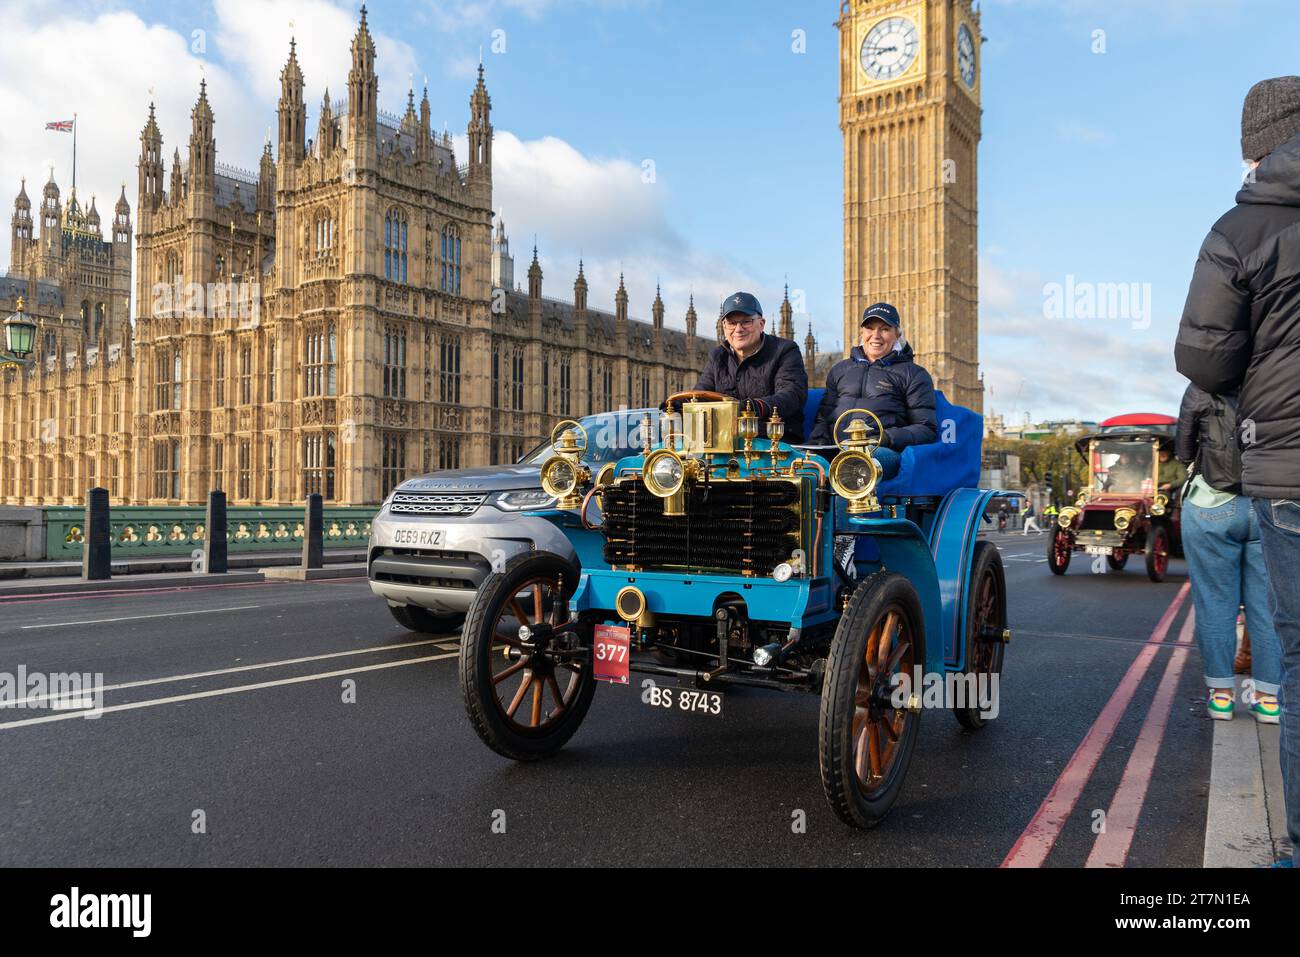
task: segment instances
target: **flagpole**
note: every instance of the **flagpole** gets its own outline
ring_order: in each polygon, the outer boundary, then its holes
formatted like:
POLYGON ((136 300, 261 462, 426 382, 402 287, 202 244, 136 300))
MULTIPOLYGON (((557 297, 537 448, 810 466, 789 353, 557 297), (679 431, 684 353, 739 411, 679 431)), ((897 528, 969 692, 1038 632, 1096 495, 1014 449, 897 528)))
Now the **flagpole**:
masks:
POLYGON ((72 130, 74 138, 73 143, 72 178, 72 192, 75 197, 76 175, 76 121, 77 115, 74 111, 73 129, 72 130))

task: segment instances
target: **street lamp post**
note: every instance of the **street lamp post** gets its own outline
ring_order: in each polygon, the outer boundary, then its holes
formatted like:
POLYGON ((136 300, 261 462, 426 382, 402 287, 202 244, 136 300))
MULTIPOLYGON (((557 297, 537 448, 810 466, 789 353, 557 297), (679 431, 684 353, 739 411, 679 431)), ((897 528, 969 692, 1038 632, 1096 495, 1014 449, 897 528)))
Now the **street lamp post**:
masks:
POLYGON ((5 350, 0 352, 0 366, 7 365, 26 366, 33 351, 36 331, 36 324, 23 313, 23 300, 20 296, 17 301, 17 311, 4 321, 5 350))

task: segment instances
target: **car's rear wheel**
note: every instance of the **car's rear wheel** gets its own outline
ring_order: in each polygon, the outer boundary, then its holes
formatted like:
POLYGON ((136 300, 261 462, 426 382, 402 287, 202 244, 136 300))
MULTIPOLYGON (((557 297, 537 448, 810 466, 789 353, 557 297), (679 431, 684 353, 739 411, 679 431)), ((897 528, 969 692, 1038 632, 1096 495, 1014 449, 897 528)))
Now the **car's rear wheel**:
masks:
POLYGON ((1148 532, 1146 543, 1146 567, 1149 578, 1154 582, 1162 582, 1165 578, 1168 568, 1169 547, 1168 542, 1168 533, 1163 526, 1155 525, 1148 532))
POLYGON ((1049 567, 1054 574, 1063 575, 1068 568, 1073 550, 1073 542, 1069 531, 1057 528, 1048 541, 1047 556, 1049 567))
POLYGON ((920 711, 909 706, 919 699, 920 689, 910 687, 915 664, 924 662, 923 614, 914 587, 898 573, 880 571, 858 584, 841 618, 829 654, 821 698, 819 729, 819 761, 824 790, 835 815, 851 826, 871 829, 885 817, 900 794, 919 731, 920 711), (908 683, 895 687, 894 674, 906 674, 908 683))
POLYGON ((580 576, 577 568, 557 555, 530 552, 510 560, 502 571, 490 574, 479 589, 465 621, 458 667, 462 696, 473 727, 483 741, 496 752, 518 761, 538 760, 556 753, 577 730, 590 706, 595 689, 590 633, 572 632, 553 638, 520 638, 519 626, 545 624, 554 628, 569 621, 568 603, 580 576))
POLYGON ((976 543, 971 569, 966 632, 966 667, 963 675, 975 675, 974 687, 968 681, 963 688, 968 700, 954 709, 954 715, 960 724, 970 730, 979 730, 990 720, 980 702, 992 702, 997 694, 1005 649, 1007 622, 1005 574, 1000 554, 993 543, 982 541, 976 543), (973 692, 977 700, 968 699, 973 692))
POLYGON ((426 609, 416 606, 390 606, 390 610, 395 620, 401 625, 411 631, 423 634, 446 635, 454 632, 461 627, 465 619, 465 614, 436 614, 426 609))

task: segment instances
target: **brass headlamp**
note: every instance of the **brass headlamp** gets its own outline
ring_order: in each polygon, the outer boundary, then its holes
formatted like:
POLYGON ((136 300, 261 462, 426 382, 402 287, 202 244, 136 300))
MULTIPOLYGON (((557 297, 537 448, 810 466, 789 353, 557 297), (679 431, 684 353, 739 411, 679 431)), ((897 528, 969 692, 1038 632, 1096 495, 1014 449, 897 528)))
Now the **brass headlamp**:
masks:
POLYGON ((1155 516, 1163 516, 1167 509, 1169 498, 1165 493, 1158 493, 1155 497, 1151 510, 1151 514, 1155 516))
POLYGON ((701 471, 700 461, 690 458, 684 458, 672 448, 662 448, 648 454, 644 460, 642 476, 647 489, 655 496, 664 499, 664 515, 669 516, 679 516, 684 514, 685 493, 684 488, 687 479, 699 479, 701 471))
POLYGON ((1081 511, 1081 509, 1075 506, 1065 506, 1060 512, 1057 519, 1057 523, 1060 528, 1067 530, 1072 527, 1074 521, 1081 511))
POLYGON ((874 492, 881 476, 881 468, 871 454, 871 449, 878 446, 883 432, 883 426, 878 416, 866 409, 849 409, 836 420, 832 433, 841 452, 830 466, 829 479, 835 492, 850 502, 847 511, 851 514, 864 514, 878 511, 880 507, 874 492), (840 438, 840 424, 849 415, 856 416, 849 423, 846 437, 840 438), (868 417, 875 422, 875 431, 873 435, 868 428, 868 417))
POLYGON ((555 454, 546 460, 541 469, 541 485, 546 493, 557 499, 556 507, 563 509, 581 508, 582 497, 577 494, 578 487, 590 481, 590 470, 579 461, 587 448, 587 433, 581 424, 572 420, 565 420, 557 425, 551 435, 551 445, 555 454))
POLYGON ((770 442, 770 451, 773 469, 778 468, 785 453, 778 447, 784 435, 784 423, 778 410, 774 408, 771 416, 767 423, 767 435, 770 442))
POLYGON ((1136 510, 1126 507, 1117 510, 1114 517, 1114 527, 1118 530, 1122 532, 1127 530, 1136 516, 1136 510))
POLYGON ((743 454, 748 465, 753 456, 753 440, 757 437, 759 430, 759 421, 751 403, 747 401, 743 410, 737 421, 739 433, 743 443, 743 454))

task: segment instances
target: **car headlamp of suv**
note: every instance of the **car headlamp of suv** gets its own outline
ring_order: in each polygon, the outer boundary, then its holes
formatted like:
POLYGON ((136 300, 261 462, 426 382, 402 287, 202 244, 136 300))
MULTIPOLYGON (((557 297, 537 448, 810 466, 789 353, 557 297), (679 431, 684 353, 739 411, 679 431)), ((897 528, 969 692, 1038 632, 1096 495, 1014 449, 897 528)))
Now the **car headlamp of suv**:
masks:
POLYGON ((857 513, 877 510, 873 494, 881 474, 879 465, 868 453, 859 451, 842 452, 836 457, 830 468, 829 478, 835 492, 850 502, 850 512, 857 513))
POLYGON ((506 511, 520 511, 547 507, 554 497, 545 490, 531 489, 503 491, 495 497, 494 504, 499 508, 506 511))
POLYGON ((1120 531, 1125 531, 1128 529, 1136 515, 1136 511, 1131 508, 1121 508, 1116 511, 1114 518, 1114 527, 1120 531))
POLYGON ((673 449, 661 449, 651 453, 645 460, 643 475, 647 489, 657 497, 668 498, 680 490, 685 480, 686 472, 683 461, 673 449))

